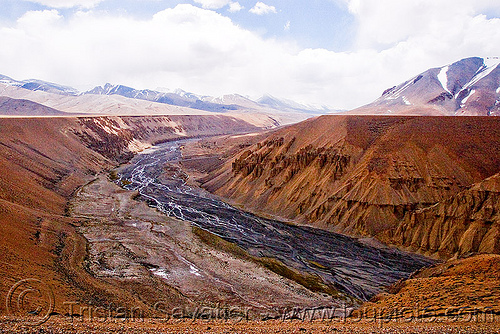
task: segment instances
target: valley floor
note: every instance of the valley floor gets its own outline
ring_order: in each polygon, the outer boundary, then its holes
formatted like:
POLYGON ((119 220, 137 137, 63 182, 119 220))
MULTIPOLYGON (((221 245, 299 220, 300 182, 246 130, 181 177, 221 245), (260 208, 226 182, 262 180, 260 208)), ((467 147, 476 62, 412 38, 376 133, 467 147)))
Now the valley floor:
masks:
MULTIPOLYGON (((198 305, 208 305, 216 309, 223 305, 243 308, 252 305, 255 311, 279 310, 283 307, 333 307, 345 304, 345 299, 310 290, 303 283, 311 283, 298 273, 269 261, 267 267, 235 245, 192 226, 189 222, 168 217, 138 199, 136 192, 118 187, 115 173, 102 172, 118 162, 103 160, 101 156, 80 144, 75 135, 70 135, 69 148, 61 149, 56 143, 67 143, 61 132, 51 127, 67 129, 67 121, 59 120, 56 125, 39 120, 28 124, 38 130, 23 135, 30 139, 18 140, 20 128, 16 122, 2 122, 13 137, 6 137, 0 155, 5 178, 0 181, 0 194, 1 248, 3 255, 0 265, 0 296, 13 297, 18 280, 33 277, 41 279, 55 291, 54 315, 40 326, 28 326, 24 317, 0 317, 0 333, 302 333, 344 332, 349 333, 500 333, 500 305, 496 296, 500 286, 500 255, 484 255, 455 259, 420 271, 361 305, 357 302, 350 306, 376 309, 384 315, 396 310, 431 307, 441 317, 449 309, 455 310, 467 307, 486 311, 483 315, 466 314, 457 321, 429 319, 404 322, 363 317, 363 321, 261 321, 272 317, 255 317, 248 321, 168 320, 160 320, 155 306, 161 301, 164 310, 182 307, 189 310, 198 305), (91 308, 102 310, 105 305, 120 307, 138 307, 145 312, 144 318, 121 320, 115 317, 85 319, 75 315, 91 308), (55 142, 32 147, 24 143, 38 143, 39 125, 55 142), (69 164, 61 164, 51 156, 60 156, 62 151, 69 164), (79 305, 75 312, 68 312, 68 301, 79 305), (94 179, 74 193, 74 188, 94 179), (84 160, 76 168, 73 161, 84 160), (50 213, 30 209, 42 208, 50 213), (41 176, 36 175, 32 170, 41 171, 41 176), (22 163, 26 165, 25 170, 18 167, 22 163)), ((226 136, 219 139, 207 138, 181 148, 184 158, 178 165, 187 172, 189 185, 203 185, 203 179, 225 163, 230 171, 229 156, 253 144, 261 134, 242 136, 226 136)), ((176 168, 165 166, 160 171, 163 179, 179 174, 176 168)), ((15 304, 0 303, 0 314, 4 311, 15 304)), ((109 141, 109 149, 120 142, 118 137, 109 141)), ((29 293, 33 289, 23 291, 17 300, 29 293)), ((33 307, 21 311, 38 312, 33 307)), ((84 127, 72 121, 75 128, 84 127)), ((102 150, 112 157, 114 152, 102 150)))

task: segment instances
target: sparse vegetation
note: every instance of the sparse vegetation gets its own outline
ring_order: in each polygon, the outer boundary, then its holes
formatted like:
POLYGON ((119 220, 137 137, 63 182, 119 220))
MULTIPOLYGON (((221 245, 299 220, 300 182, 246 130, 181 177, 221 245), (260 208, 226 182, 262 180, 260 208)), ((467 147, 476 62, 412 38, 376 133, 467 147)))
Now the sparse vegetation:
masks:
POLYGON ((318 292, 323 293, 337 297, 341 297, 338 291, 333 287, 329 285, 324 283, 322 279, 318 276, 307 273, 302 273, 292 269, 288 267, 280 261, 276 259, 267 257, 261 258, 254 258, 254 260, 275 273, 296 282, 310 290, 314 292, 318 292))
POLYGON ((116 170, 111 170, 109 173, 108 178, 113 182, 118 180, 119 178, 118 174, 116 170))
POLYGON ((320 277, 307 273, 301 273, 288 267, 280 261, 274 258, 264 257, 261 258, 249 255, 246 251, 235 244, 227 241, 213 234, 198 227, 193 227, 193 233, 199 237, 204 243, 214 248, 231 254, 243 259, 248 260, 263 266, 273 272, 281 276, 291 280, 301 285, 314 292, 326 293, 326 294, 334 296, 338 298, 342 298, 338 290, 331 286, 324 283, 320 277))
POLYGON ((252 258, 247 252, 237 245, 233 243, 227 241, 207 231, 195 226, 192 227, 193 234, 200 238, 202 242, 218 250, 226 252, 235 256, 239 258, 247 260, 251 260, 252 258))
POLYGON ((120 180, 121 186, 131 185, 129 184, 133 183, 129 180, 127 179, 122 179, 120 180))

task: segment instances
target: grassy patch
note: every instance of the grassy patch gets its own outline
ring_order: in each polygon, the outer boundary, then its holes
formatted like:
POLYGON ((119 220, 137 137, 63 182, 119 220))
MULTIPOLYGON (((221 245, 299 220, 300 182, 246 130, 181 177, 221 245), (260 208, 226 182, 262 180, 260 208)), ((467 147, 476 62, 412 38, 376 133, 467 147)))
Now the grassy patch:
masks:
POLYGON ((317 262, 313 261, 308 261, 310 264, 320 269, 327 270, 328 268, 321 264, 317 262))
POLYGON ((120 180, 121 186, 131 185, 129 184, 133 183, 129 180, 127 179, 122 179, 120 180))
POLYGON ((218 250, 234 255, 239 258, 247 260, 252 260, 252 258, 247 252, 237 245, 233 243, 227 241, 219 237, 214 234, 204 230, 198 227, 193 226, 192 229, 194 234, 200 238, 202 242, 218 250))
POLYGON ((118 180, 119 179, 118 174, 116 170, 111 170, 109 173, 108 177, 112 182, 113 180, 113 182, 118 180))
POLYGON ((301 285, 314 292, 323 293, 334 296, 339 296, 338 290, 326 283, 318 276, 312 274, 306 273, 302 273, 288 267, 280 261, 276 259, 272 258, 262 257, 264 258, 255 258, 256 261, 265 267, 277 274, 284 277, 296 282, 301 285))
POLYGON ((277 259, 266 257, 258 257, 252 256, 239 246, 231 242, 229 242, 209 232, 197 227, 192 227, 193 233, 200 238, 202 242, 216 249, 233 255, 241 259, 256 263, 281 276, 291 280, 314 292, 322 293, 341 298, 339 291, 332 286, 323 282, 323 280, 318 276, 307 273, 302 273, 296 270, 290 268, 277 259))

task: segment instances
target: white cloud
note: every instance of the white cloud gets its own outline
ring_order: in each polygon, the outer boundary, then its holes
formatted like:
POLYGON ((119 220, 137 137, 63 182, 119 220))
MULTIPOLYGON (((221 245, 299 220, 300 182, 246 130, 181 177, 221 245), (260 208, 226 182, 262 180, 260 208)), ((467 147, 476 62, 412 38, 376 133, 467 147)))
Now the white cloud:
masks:
POLYGON ((104 0, 24 0, 27 1, 37 3, 50 7, 55 8, 69 8, 76 7, 91 8, 95 6, 97 4, 103 1, 104 0))
POLYGON ((203 8, 210 9, 219 9, 231 4, 231 1, 229 0, 193 0, 197 3, 201 4, 203 8))
POLYGON ((41 26, 54 26, 56 22, 62 19, 62 17, 57 10, 53 9, 52 10, 34 11, 28 11, 21 17, 17 20, 18 24, 26 30, 30 31, 30 28, 36 29, 41 26))
MULTIPOLYGON (((499 9, 498 0, 478 0, 473 2, 466 0, 416 0, 412 1, 382 0, 375 2, 368 0, 345 0, 357 23, 357 34, 354 50, 372 50, 376 52, 373 59, 366 59, 379 69, 380 75, 377 79, 379 88, 382 84, 388 87, 398 83, 431 67, 437 67, 470 56, 487 56, 500 54, 500 19, 496 18, 489 19, 481 12, 493 8, 499 9)), ((376 97, 373 92, 364 95, 376 97)), ((373 87, 377 86, 374 81, 373 87)))
POLYGON ((440 34, 448 38, 452 33, 461 34, 471 19, 483 10, 491 6, 498 8, 498 0, 478 0, 474 1, 464 0, 418 0, 410 1, 388 0, 379 0, 375 2, 370 0, 346 0, 350 11, 356 18, 358 23, 358 47, 384 48, 406 40, 420 36, 436 36, 440 34))
POLYGON ((285 23, 284 27, 284 31, 289 31, 291 26, 291 22, 289 20, 285 23))
POLYGON ((257 2, 255 6, 254 7, 250 9, 250 12, 257 15, 263 15, 271 13, 277 13, 276 9, 274 6, 268 5, 262 2, 257 2))
POLYGON ((233 2, 229 4, 229 12, 233 12, 232 13, 241 11, 241 10, 245 8, 238 2, 233 2))
POLYGON ((237 93, 253 96, 266 93, 307 103, 324 103, 343 108, 352 108, 372 101, 386 88, 399 83, 431 67, 443 65, 469 56, 500 56, 500 19, 489 18, 480 12, 492 3, 457 2, 460 8, 442 8, 422 0, 415 0, 417 4, 398 5, 399 1, 380 0, 380 9, 371 7, 369 0, 353 0, 348 3, 359 27, 354 48, 348 52, 335 52, 322 49, 301 49, 296 45, 263 38, 259 35, 239 27, 228 18, 213 11, 186 4, 161 11, 148 20, 84 10, 65 18, 56 10, 36 11, 28 12, 13 25, 0 27, 0 73, 19 79, 36 78, 79 87, 83 85, 99 85, 107 82, 118 83, 140 88, 154 88, 158 87, 181 88, 201 94, 214 95, 237 93), (402 20, 399 16, 408 17, 418 10, 417 19, 402 20))
POLYGON ((244 7, 238 2, 234 2, 230 0, 193 0, 197 3, 201 4, 203 8, 208 9, 220 9, 224 7, 229 6, 228 11, 231 12, 237 12, 243 9, 244 7))
MULTIPOLYGON (((260 93, 255 87, 265 80, 265 74, 281 71, 279 64, 283 57, 288 57, 290 47, 264 39, 235 25, 230 19, 215 12, 185 4, 159 12, 151 20, 141 20, 123 16, 113 16, 100 12, 80 12, 68 19, 56 21, 57 11, 30 12, 21 18, 14 27, 0 28, 0 72, 19 78, 38 78, 75 86, 86 84, 96 85, 108 82, 120 83, 140 87, 178 87, 205 94, 219 95, 227 92, 260 93)), ((277 77, 283 78, 281 73, 277 77)))

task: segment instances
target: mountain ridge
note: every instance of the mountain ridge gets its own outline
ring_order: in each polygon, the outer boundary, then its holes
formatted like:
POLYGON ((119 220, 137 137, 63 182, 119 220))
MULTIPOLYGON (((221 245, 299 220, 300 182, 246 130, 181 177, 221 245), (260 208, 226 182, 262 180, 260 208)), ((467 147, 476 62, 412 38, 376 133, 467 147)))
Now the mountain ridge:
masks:
POLYGON ((161 89, 154 90, 150 89, 137 89, 124 85, 107 83, 101 86, 97 86, 89 90, 81 92, 75 88, 35 79, 24 80, 20 81, 0 74, 0 83, 3 84, 33 91, 39 91, 67 96, 98 95, 117 95, 132 99, 140 100, 206 111, 223 113, 231 111, 243 111, 265 109, 271 109, 283 111, 306 113, 316 115, 339 111, 327 106, 316 107, 316 106, 302 104, 289 100, 272 97, 275 104, 265 103, 265 98, 271 95, 265 95, 258 100, 254 100, 239 94, 229 94, 217 97, 194 94, 180 89, 176 89, 172 91, 161 89), (264 99, 264 103, 259 102, 264 99), (233 100, 228 103, 227 100, 233 100))
POLYGON ((234 111, 241 109, 236 105, 231 105, 221 104, 204 101, 197 96, 193 94, 186 93, 182 91, 178 91, 175 93, 166 93, 147 89, 143 90, 139 90, 123 85, 114 85, 107 83, 103 86, 98 86, 81 94, 108 95, 119 95, 130 98, 143 100, 160 103, 191 108, 213 112, 225 112, 233 110, 234 111))
POLYGON ((371 103, 350 111, 351 114, 379 114, 396 115, 400 114, 417 115, 472 116, 495 116, 500 115, 500 65, 500 59, 496 57, 486 58, 472 57, 460 60, 451 64, 440 67, 432 68, 415 76, 400 84, 387 89, 383 93, 378 99, 371 103))
POLYGON ((29 100, 21 99, 16 99, 4 96, 0 96, 0 116, 55 116, 70 116, 70 114, 57 110, 29 100))
MULTIPOLYGON (((233 203, 274 216, 279 216, 301 223, 356 237, 376 237, 382 241, 404 247, 412 237, 390 239, 390 235, 411 212, 434 205, 470 188, 474 184, 500 172, 500 146, 495 144, 499 134, 499 119, 495 117, 436 117, 331 115, 312 119, 274 131, 256 143, 243 149, 203 180, 205 187, 233 203)), ((422 248, 413 245, 412 250, 437 257, 442 256, 421 244, 422 248)), ((475 242, 461 245, 461 253, 478 250, 475 242)), ((415 229, 415 234, 423 240, 429 237, 424 231, 415 229)), ((442 255, 452 256, 453 252, 442 255)))

